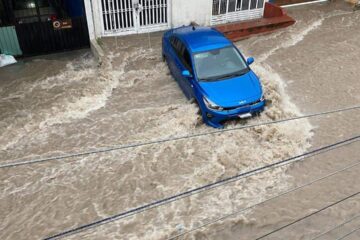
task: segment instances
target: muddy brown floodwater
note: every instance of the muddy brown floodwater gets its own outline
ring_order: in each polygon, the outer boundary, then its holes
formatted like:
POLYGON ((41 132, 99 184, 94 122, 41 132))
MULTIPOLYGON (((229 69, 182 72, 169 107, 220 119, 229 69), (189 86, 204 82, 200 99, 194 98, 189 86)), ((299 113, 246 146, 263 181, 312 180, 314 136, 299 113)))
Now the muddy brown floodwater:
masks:
MULTIPOLYGON (((41 239, 127 210, 172 195, 313 149, 360 134, 360 114, 356 110, 327 116, 216 134, 165 143, 40 163, 0 169, 0 239, 41 239)), ((28 59, 18 64, 0 69, 0 142, 1 164, 12 163, 110 146, 148 141, 203 132, 213 130, 201 123, 195 105, 188 102, 170 75, 167 67, 161 60, 160 34, 146 35, 103 39, 103 47, 107 56, 100 67, 87 51, 28 59)), ((289 13, 297 19, 296 25, 268 35, 254 37, 236 44, 246 55, 256 57, 253 69, 262 80, 266 96, 272 103, 261 116, 245 121, 233 121, 226 124, 226 128, 285 118, 360 104, 360 74, 360 13, 351 11, 345 4, 341 2, 290 9, 289 13)), ((216 218, 250 205, 359 161, 360 143, 354 142, 338 149, 315 156, 286 168, 280 168, 123 219, 99 226, 67 237, 66 239, 165 239, 216 218)), ((355 192, 360 190, 359 168, 353 168, 323 181, 187 235, 182 239, 254 239, 355 192)), ((310 239, 360 212, 360 197, 354 197, 323 212, 273 234, 267 239, 310 239)), ((360 226, 360 218, 332 232, 321 239, 334 239, 360 226)), ((349 239, 359 239, 355 232, 349 239)))

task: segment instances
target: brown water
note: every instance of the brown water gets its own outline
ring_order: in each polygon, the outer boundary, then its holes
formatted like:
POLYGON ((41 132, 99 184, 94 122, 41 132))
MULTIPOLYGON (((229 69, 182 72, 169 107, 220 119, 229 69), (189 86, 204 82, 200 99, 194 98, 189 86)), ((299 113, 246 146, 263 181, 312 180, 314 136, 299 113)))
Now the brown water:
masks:
MULTIPOLYGON (((237 131, 143 147, 0 170, 0 239, 38 239, 112 215, 146 203, 300 153, 309 148, 331 143, 359 133, 359 113, 351 112, 314 120, 306 120, 237 131)), ((100 68, 87 52, 77 52, 71 55, 32 59, 19 64, 0 69, 0 130, 1 164, 45 156, 50 156, 107 146, 146 141, 213 130, 201 123, 195 105, 187 102, 175 81, 170 76, 166 66, 160 59, 160 34, 151 34, 150 43, 147 35, 105 39, 103 45, 108 56, 100 68)), ((267 97, 273 102, 260 117, 244 121, 227 122, 226 128, 252 123, 278 119, 355 104, 359 102, 358 64, 360 57, 359 12, 352 13, 342 5, 325 5, 316 7, 295 9, 290 12, 299 20, 296 25, 273 34, 250 39, 237 44, 244 53, 255 57, 254 71, 261 77, 267 97)), ((204 193, 125 219, 113 222, 70 237, 68 239, 163 239, 240 208, 250 205, 293 186, 357 160, 359 144, 355 143, 334 152, 328 153, 287 169, 279 169, 228 185, 219 189, 204 193)), ((187 236, 186 239, 252 239, 309 211, 360 188, 358 177, 359 168, 298 193, 291 195, 187 236)), ((280 233, 289 235, 274 235, 275 239, 306 239, 334 224, 333 215, 339 222, 360 209, 358 198, 329 213, 332 217, 320 215, 310 223, 280 233)))

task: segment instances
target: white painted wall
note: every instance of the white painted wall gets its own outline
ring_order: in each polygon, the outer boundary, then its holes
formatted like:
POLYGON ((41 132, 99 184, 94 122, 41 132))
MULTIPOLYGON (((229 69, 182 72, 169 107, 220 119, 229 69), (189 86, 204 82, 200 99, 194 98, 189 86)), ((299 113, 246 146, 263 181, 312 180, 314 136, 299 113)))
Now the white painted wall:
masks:
MULTIPOLYGON (((169 19, 171 27, 177 27, 185 25, 189 25, 193 21, 200 25, 204 25, 208 26, 211 23, 212 5, 213 0, 169 0, 169 8, 170 17, 169 19)), ((102 27, 101 4, 101 0, 85 0, 86 9, 89 26, 93 26, 93 30, 90 30, 93 38, 98 38, 102 36, 102 27), (91 14, 92 18, 89 17, 91 14)))
POLYGON ((93 17, 92 5, 91 1, 93 0, 86 0, 84 1, 86 16, 87 21, 89 36, 90 40, 96 39, 95 38, 95 31, 93 17))
MULTIPOLYGON (((212 0, 168 0, 170 4, 169 8, 170 16, 170 21, 171 27, 178 27, 184 25, 189 25, 193 21, 201 25, 210 25, 212 8, 212 0)), ((84 0, 89 3, 84 5, 92 6, 91 10, 92 14, 92 21, 87 20, 93 28, 95 38, 102 37, 102 22, 100 9, 101 5, 101 0, 84 0)), ((90 10, 88 10, 87 14, 89 17, 90 10)))
POLYGON ((93 40, 102 36, 102 28, 100 4, 101 4, 101 0, 84 0, 87 21, 89 32, 90 40, 93 40))
POLYGON ((200 25, 210 25, 211 16, 212 12, 212 0, 168 0, 171 1, 171 27, 178 27, 184 25, 189 25, 193 21, 200 25))
MULTIPOLYGON (((102 36, 102 23, 101 6, 101 0, 90 0, 92 1, 93 17, 94 23, 94 27, 95 37, 98 38, 102 36)), ((84 0, 87 1, 91 1, 89 0, 84 0)))

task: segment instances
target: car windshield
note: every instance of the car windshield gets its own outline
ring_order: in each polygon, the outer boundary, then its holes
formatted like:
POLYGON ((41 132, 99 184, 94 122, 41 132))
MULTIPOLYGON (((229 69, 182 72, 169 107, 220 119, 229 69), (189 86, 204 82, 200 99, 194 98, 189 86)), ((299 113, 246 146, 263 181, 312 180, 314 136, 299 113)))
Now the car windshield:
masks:
POLYGON ((199 81, 214 81, 242 75, 249 71, 248 67, 244 60, 239 53, 234 47, 228 47, 194 54, 194 63, 197 75, 199 81))

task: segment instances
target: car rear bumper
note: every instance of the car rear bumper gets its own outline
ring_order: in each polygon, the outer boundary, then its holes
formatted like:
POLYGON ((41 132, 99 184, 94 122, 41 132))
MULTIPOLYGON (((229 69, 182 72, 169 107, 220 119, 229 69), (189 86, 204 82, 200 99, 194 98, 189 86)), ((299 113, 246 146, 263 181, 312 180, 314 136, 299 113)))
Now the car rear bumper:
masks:
POLYGON ((222 123, 227 120, 233 119, 240 118, 241 115, 245 115, 252 116, 257 114, 263 111, 265 107, 266 103, 266 99, 255 104, 237 108, 232 110, 219 111, 215 111, 207 108, 205 109, 205 113, 203 113, 204 122, 209 125, 216 128, 223 128, 223 127, 222 123))

